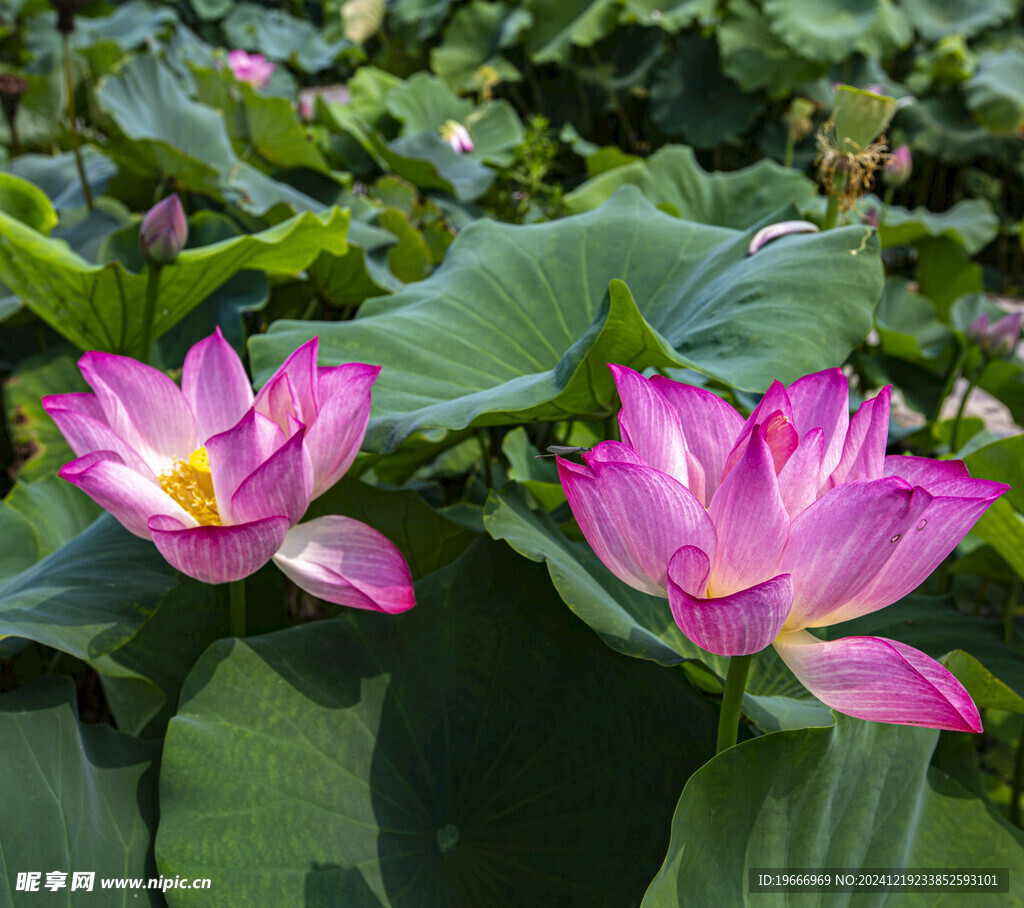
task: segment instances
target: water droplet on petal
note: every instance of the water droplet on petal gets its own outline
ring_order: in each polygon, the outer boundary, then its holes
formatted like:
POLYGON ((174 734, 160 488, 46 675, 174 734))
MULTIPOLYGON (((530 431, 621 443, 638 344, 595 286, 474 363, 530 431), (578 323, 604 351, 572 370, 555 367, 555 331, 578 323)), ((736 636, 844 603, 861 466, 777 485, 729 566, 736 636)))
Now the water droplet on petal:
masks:
POLYGON ((890 542, 894 544, 898 542, 900 539, 902 534, 895 534, 890 540, 890 542))
POLYGON ((923 519, 917 524, 916 529, 919 531, 924 529, 928 523, 927 519, 923 519))

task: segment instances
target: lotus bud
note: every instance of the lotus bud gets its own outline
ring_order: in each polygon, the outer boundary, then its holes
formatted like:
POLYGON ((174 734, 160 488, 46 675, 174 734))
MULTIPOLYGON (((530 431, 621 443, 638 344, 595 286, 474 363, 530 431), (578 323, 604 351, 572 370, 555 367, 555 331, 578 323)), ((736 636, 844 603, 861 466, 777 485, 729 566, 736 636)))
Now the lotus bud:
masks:
POLYGON ((972 343, 979 344, 985 333, 989 325, 990 319, 988 313, 983 313, 973 320, 966 329, 965 334, 968 340, 972 343))
POLYGON ((912 158, 910 149, 908 145, 902 144, 894 150, 882 174, 884 180, 889 186, 900 187, 906 184, 912 174, 912 158))
POLYGON ((474 149, 474 144, 466 127, 454 120, 448 119, 440 129, 441 136, 452 148, 457 153, 471 153, 474 149))
POLYGON ((263 54, 248 54, 245 50, 236 49, 229 52, 228 57, 228 64, 234 75, 238 81, 247 83, 258 89, 266 87, 275 69, 275 65, 267 60, 263 54))
POLYGON ((990 360, 1010 358, 1016 348, 1020 335, 1024 313, 1018 312, 1003 317, 985 330, 979 342, 979 346, 984 356, 990 360))
POLYGON ((172 194, 152 208, 144 218, 140 231, 140 246, 143 256, 151 263, 162 265, 173 263, 185 245, 188 234, 188 227, 184 212, 177 194, 172 194))

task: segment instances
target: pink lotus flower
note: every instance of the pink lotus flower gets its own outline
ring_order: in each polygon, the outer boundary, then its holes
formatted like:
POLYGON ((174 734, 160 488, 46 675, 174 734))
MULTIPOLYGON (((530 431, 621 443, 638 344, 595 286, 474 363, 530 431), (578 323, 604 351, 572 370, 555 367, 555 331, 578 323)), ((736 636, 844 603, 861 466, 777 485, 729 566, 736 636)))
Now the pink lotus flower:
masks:
POLYGON ((910 178, 912 171, 912 155, 908 145, 902 144, 895 149, 883 171, 883 179, 887 184, 897 187, 903 186, 910 178))
POLYGON ((1001 318, 991 325, 989 315, 984 313, 971 322, 965 332, 968 339, 977 344, 986 359, 1007 359, 1011 357, 1019 342, 1024 313, 1016 312, 1001 318))
POLYGON ((267 60, 264 55, 257 53, 251 55, 241 49, 236 49, 229 52, 228 57, 228 64, 236 79, 241 82, 245 82, 259 89, 266 87, 275 69, 275 65, 267 60))
POLYGON ((42 403, 78 456, 59 471, 62 477, 82 489, 135 535, 152 540, 165 558, 181 572, 204 582, 222 583, 247 577, 272 559, 285 574, 306 592, 335 603, 394 614, 414 606, 410 572, 399 550, 377 530, 344 516, 325 516, 299 524, 311 500, 329 489, 346 471, 358 452, 369 418, 371 388, 380 367, 354 363, 331 368, 317 368, 317 338, 296 349, 255 397, 240 359, 218 331, 191 348, 183 365, 181 389, 161 371, 126 357, 96 352, 85 353, 78 364, 93 392, 46 396, 42 403))
POLYGON ((474 150, 473 141, 466 127, 454 120, 447 120, 440 129, 442 137, 457 154, 470 153, 474 150))
POLYGON ((163 265, 173 263, 187 242, 188 226, 180 200, 176 193, 169 196, 150 209, 144 218, 140 230, 140 248, 144 257, 151 262, 163 265))
POLYGON ((756 653, 771 643, 799 680, 824 703, 838 711, 869 720, 980 732, 978 711, 959 681, 930 657, 897 641, 864 636, 824 642, 807 632, 881 609, 911 592, 933 571, 1007 485, 969 477, 963 462, 885 455, 889 420, 890 388, 864 403, 850 420, 847 380, 838 368, 807 376, 786 387, 775 381, 747 420, 712 392, 659 377, 648 380, 628 368, 611 365, 623 404, 619 419, 623 442, 603 442, 584 455, 585 466, 559 459, 559 474, 578 525, 602 561, 624 582, 651 595, 667 596, 675 620, 686 636, 708 652, 730 656, 756 653))

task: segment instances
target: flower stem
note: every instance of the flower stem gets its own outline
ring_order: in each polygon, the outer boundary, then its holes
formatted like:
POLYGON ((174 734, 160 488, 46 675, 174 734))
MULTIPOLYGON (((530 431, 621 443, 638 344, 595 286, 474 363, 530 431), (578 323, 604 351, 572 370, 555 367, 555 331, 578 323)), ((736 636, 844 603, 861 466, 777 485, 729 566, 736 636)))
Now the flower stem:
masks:
POLYGON ((152 330, 155 314, 160 279, 162 268, 161 264, 151 262, 147 266, 147 282, 144 313, 143 318, 143 328, 141 358, 142 363, 149 363, 152 330))
POLYGON ((753 658, 753 654, 742 656, 732 656, 730 660, 721 706, 716 749, 716 753, 720 753, 734 745, 737 739, 740 709, 750 666, 753 658))
POLYGON ((932 415, 932 421, 938 421, 940 415, 945 402, 951 393, 956 380, 960 375, 967 359, 970 347, 966 345, 961 345, 957 354, 950 368, 947 373, 942 391, 939 397, 938 403, 932 415))
POLYGON ((245 585, 245 578, 229 582, 229 627, 231 636, 240 638, 246 636, 245 585))
POLYGON ((891 204, 895 191, 895 185, 888 185, 885 191, 882 210, 879 216, 879 230, 884 226, 891 204))
POLYGON ((966 389, 957 411, 952 429, 951 438, 951 451, 954 453, 959 450, 959 433, 962 419, 969 397, 976 386, 980 377, 981 370, 976 370, 972 376, 966 389))
POLYGON ((840 199, 846 184, 847 177, 847 173, 840 173, 835 175, 833 186, 829 196, 827 211, 821 227, 822 231, 831 229, 837 226, 840 204, 840 199))
POLYGON ((77 119, 74 96, 74 83, 72 62, 67 33, 61 33, 64 62, 64 71, 67 95, 67 104, 74 157, 84 196, 89 213, 93 211, 94 205, 81 154, 79 138, 77 128, 77 119))

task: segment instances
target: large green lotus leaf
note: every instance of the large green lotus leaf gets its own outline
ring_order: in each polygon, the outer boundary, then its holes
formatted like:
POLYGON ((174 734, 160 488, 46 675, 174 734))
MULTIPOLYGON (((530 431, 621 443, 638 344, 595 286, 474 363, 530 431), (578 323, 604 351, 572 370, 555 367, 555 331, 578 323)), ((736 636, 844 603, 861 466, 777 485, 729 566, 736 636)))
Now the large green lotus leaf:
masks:
POLYGON ((0 634, 30 638, 85 660, 105 656, 127 642, 154 613, 161 598, 178 583, 178 573, 167 564, 151 542, 131 535, 108 515, 103 515, 74 539, 0 586, 0 634))
POLYGON ((935 305, 923 295, 909 291, 906 279, 891 276, 887 280, 883 294, 875 313, 875 325, 879 334, 882 353, 933 370, 943 362, 937 359, 955 346, 951 329, 937 319, 935 305))
POLYGON ((674 33, 694 23, 709 24, 714 20, 717 6, 715 0, 625 0, 621 18, 623 22, 635 22, 642 25, 651 26, 656 25, 666 31, 674 33))
POLYGON ((173 9, 163 8, 152 9, 148 3, 134 0, 117 5, 109 15, 100 17, 78 16, 75 20, 75 28, 69 37, 72 47, 88 56, 89 49, 96 49, 98 45, 113 44, 119 58, 127 51, 151 43, 170 26, 177 24, 178 18, 173 9))
POLYGON ((514 82, 522 79, 519 70, 501 54, 502 50, 515 44, 523 30, 532 23, 532 15, 523 8, 512 8, 505 2, 494 3, 474 0, 462 8, 455 13, 445 31, 442 43, 431 51, 430 59, 431 69, 455 92, 478 90, 482 84, 478 75, 480 68, 486 66, 495 70, 502 82, 514 82))
POLYGON ((1003 157, 1013 154, 1020 141, 995 135, 988 129, 976 122, 956 95, 947 94, 939 97, 927 98, 900 111, 899 122, 906 131, 913 148, 946 163, 968 162, 980 157, 1003 157))
POLYGON ((722 74, 717 42, 692 34, 679 37, 666 63, 656 69, 651 82, 651 111, 656 124, 669 136, 682 136, 692 145, 699 148, 711 148, 748 130, 758 118, 764 107, 762 100, 755 95, 745 94, 728 78, 722 74))
POLYGON ((1024 871, 1024 837, 988 805, 928 763, 939 736, 935 730, 870 723, 838 716, 834 727, 779 732, 745 742, 717 756, 688 780, 673 817, 671 842, 665 863, 643 900, 643 908, 840 904, 931 908, 939 904, 1005 904, 1008 896, 951 895, 947 900, 934 893, 881 892, 862 895, 809 893, 768 895, 749 892, 749 875, 756 869, 819 871, 826 868, 907 868, 1008 868, 1012 880, 1024 871))
POLYGON ((685 222, 661 213, 633 187, 625 187, 600 210, 545 224, 521 227, 480 220, 459 233, 435 274, 388 297, 364 302, 356 319, 342 323, 279 322, 249 342, 254 372, 260 383, 304 340, 319 334, 322 364, 363 360, 385 366, 374 390, 374 411, 366 449, 390 451, 412 432, 426 426, 449 428, 580 417, 602 418, 614 411, 618 399, 606 363, 618 362, 638 368, 688 366, 747 390, 763 390, 775 377, 786 381, 840 362, 870 329, 870 314, 883 286, 876 241, 865 228, 848 228, 776 241, 754 256, 747 256, 750 234, 685 222))
POLYGON ((524 562, 504 546, 481 539, 453 565, 417 584, 417 608, 397 618, 350 609, 344 617, 261 637, 218 642, 203 656, 186 683, 177 715, 170 724, 162 763, 157 859, 163 874, 218 879, 222 885, 199 896, 183 889, 167 893, 171 906, 238 904, 380 906, 588 905, 636 904, 664 849, 670 804, 681 782, 708 756, 714 716, 677 674, 611 654, 560 606, 541 568, 524 562))
POLYGON ((619 13, 619 0, 528 0, 527 9, 533 14, 533 24, 525 36, 525 46, 528 55, 533 62, 540 63, 552 62, 565 63, 570 60, 573 46, 589 47, 612 32, 616 25, 619 13))
MULTIPOLYGON (((147 275, 129 272, 119 261, 94 266, 71 251, 63 242, 48 239, 0 211, 0 278, 39 316, 81 349, 99 349, 142 358, 142 339, 147 275)), ((294 273, 309 265, 323 249, 336 255, 345 252, 349 213, 335 208, 319 215, 306 212, 265 231, 182 252, 174 264, 163 268, 152 333, 154 340, 175 324, 242 268, 294 273)))
POLYGON ((284 11, 250 3, 238 3, 223 22, 222 26, 231 46, 260 52, 273 61, 286 61, 306 73, 315 73, 332 66, 342 53, 353 46, 347 39, 332 43, 325 40, 319 30, 310 22, 295 17, 284 11))
POLYGON ((605 203, 620 186, 635 185, 654 205, 684 220, 745 230, 786 205, 804 206, 816 197, 816 185, 801 172, 766 159, 744 169, 725 173, 708 173, 701 168, 692 149, 686 146, 666 145, 647 159, 634 161, 605 171, 567 195, 563 201, 571 214, 591 210, 605 203))
POLYGON ((512 149, 523 141, 524 131, 513 107, 506 101, 491 102, 479 107, 468 100, 458 98, 442 79, 420 72, 387 94, 387 110, 403 124, 403 135, 409 135, 423 131, 438 133, 440 129, 449 119, 462 123, 469 131, 475 150, 458 156, 459 158, 504 165, 510 164, 513 159, 512 149))
POLYGON ((157 767, 160 751, 159 742, 140 741, 104 725, 83 725, 78 719, 75 689, 69 678, 49 677, 0 698, 0 746, 4 755, 0 776, 4 796, 0 802, 0 849, 3 855, 5 883, 0 890, 0 906, 11 908, 32 902, 116 906, 163 906, 159 890, 100 892, 100 878, 143 878, 156 876, 150 849, 157 821, 157 767), (40 892, 15 892, 17 872, 41 872, 40 892), (94 872, 93 892, 80 888, 72 892, 74 872, 94 872), (44 888, 48 872, 66 873, 64 888, 53 891, 44 888))
POLYGON ((474 201, 487 191, 494 179, 496 173, 471 156, 457 153, 443 140, 436 129, 416 132, 386 143, 378 133, 370 133, 369 140, 374 154, 387 170, 403 178, 424 191, 439 190, 462 202, 474 201))
POLYGON ((124 139, 109 144, 108 151, 123 168, 173 179, 181 187, 216 197, 219 193, 220 176, 229 172, 238 162, 231 145, 222 115, 212 107, 196 102, 187 97, 180 82, 167 66, 152 55, 133 57, 118 74, 102 79, 96 91, 97 101, 110 114, 124 139))
MULTIPOLYGON (((702 650, 681 633, 672 616, 667 600, 642 593, 624 584, 603 565, 587 544, 568 541, 546 513, 531 511, 521 493, 509 487, 490 495, 484 513, 484 527, 493 538, 502 539, 528 560, 546 562, 551 580, 565 604, 610 647, 626 655, 667 665, 688 662, 687 668, 711 675, 713 685, 726 677, 729 659, 702 650)), ((829 710, 804 689, 770 647, 758 655, 750 673, 742 711, 765 732, 783 728, 830 724, 829 710)))
POLYGON ((1024 124, 1024 51, 1017 47, 1011 47, 1002 51, 982 54, 979 58, 978 67, 972 78, 962 85, 966 106, 982 125, 998 133, 1016 134, 1024 124))
POLYGON ((57 222, 57 216, 45 193, 32 183, 8 173, 0 173, 0 209, 22 224, 47 237, 57 222))
POLYGON ((765 0, 764 11, 771 30, 785 44, 804 58, 823 63, 836 63, 844 61, 856 50, 867 56, 887 58, 912 43, 913 30, 904 13, 889 0, 765 0))
POLYGON ((972 0, 901 0, 900 6, 913 26, 927 42, 935 42, 948 35, 959 35, 969 38, 1003 22, 1012 15, 1015 7, 1013 0, 988 0, 984 3, 977 3, 972 0))
POLYGON ((288 99, 263 95, 257 92, 250 85, 242 83, 239 88, 243 102, 249 137, 252 147, 270 164, 284 168, 305 167, 325 173, 329 171, 323 155, 299 122, 294 108, 288 99))
POLYGON ((817 79, 825 74, 826 65, 804 59, 773 35, 761 10, 750 0, 729 0, 724 17, 716 31, 720 51, 722 71, 744 91, 749 92, 764 88, 772 98, 784 97, 800 83, 817 79))
MULTIPOLYGON (((883 248, 910 244, 921 237, 945 237, 961 245, 969 255, 975 255, 995 238, 999 229, 999 220, 992 207, 991 203, 984 199, 964 199, 946 211, 939 213, 932 212, 922 206, 911 210, 897 206, 890 206, 880 232, 883 248)), ((875 196, 865 198, 865 204, 873 205, 880 211, 883 204, 875 196)))
POLYGON ((44 557, 59 549, 88 528, 102 512, 101 508, 80 490, 54 475, 35 482, 17 482, 4 501, 4 509, 16 511, 31 524, 37 545, 38 557, 44 557))
POLYGON ((974 534, 994 547, 1020 577, 1024 578, 1024 518, 1020 515, 1024 508, 1024 470, 1021 459, 1024 454, 1024 436, 1019 435, 997 441, 970 453, 965 460, 973 476, 1005 482, 1011 485, 1010 491, 992 505, 980 519, 973 530, 974 534))
POLYGON ((67 346, 53 348, 22 361, 4 383, 4 406, 8 421, 8 436, 19 451, 17 474, 21 480, 37 480, 55 474, 63 464, 73 459, 75 455, 52 420, 42 407, 41 398, 48 394, 82 392, 89 390, 77 366, 78 353, 67 346))

